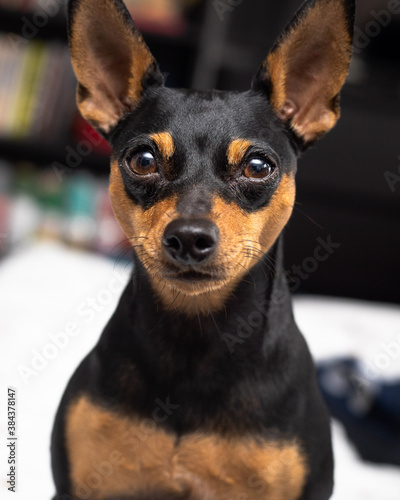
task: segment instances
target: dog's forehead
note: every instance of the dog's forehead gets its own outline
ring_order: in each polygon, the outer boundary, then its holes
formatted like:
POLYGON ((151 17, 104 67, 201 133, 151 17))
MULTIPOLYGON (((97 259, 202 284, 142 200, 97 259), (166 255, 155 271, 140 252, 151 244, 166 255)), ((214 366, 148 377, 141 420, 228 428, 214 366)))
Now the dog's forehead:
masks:
POLYGON ((278 125, 269 108, 267 101, 249 92, 241 93, 211 91, 209 92, 198 92, 192 93, 182 92, 182 96, 176 95, 178 99, 183 97, 183 106, 171 116, 171 132, 185 131, 188 138, 203 138, 210 143, 218 143, 235 138, 252 139, 262 138, 272 141, 274 136, 279 137, 282 128, 278 125))
POLYGON ((175 128, 184 127, 189 132, 205 132, 209 134, 226 135, 230 133, 254 133, 260 125, 260 120, 270 112, 267 101, 260 99, 249 92, 201 91, 183 90, 178 90, 170 92, 171 100, 171 125, 175 128))
POLYGON ((284 126, 274 115, 265 96, 259 94, 252 91, 242 92, 214 91, 199 91, 187 89, 170 89, 164 87, 145 97, 140 106, 123 124, 118 135, 118 145, 122 145, 138 134, 149 134, 168 131, 174 140, 174 146, 178 149, 200 149, 202 153, 209 152, 222 147, 227 148, 233 139, 245 139, 255 141, 272 148, 280 155, 291 155, 290 144, 284 126))

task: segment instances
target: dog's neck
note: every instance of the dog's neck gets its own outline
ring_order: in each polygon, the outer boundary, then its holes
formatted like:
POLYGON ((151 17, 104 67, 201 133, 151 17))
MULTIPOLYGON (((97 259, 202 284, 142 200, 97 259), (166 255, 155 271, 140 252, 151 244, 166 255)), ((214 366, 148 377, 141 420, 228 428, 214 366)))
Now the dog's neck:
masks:
MULTIPOLYGON (((117 310, 104 331, 96 352, 99 360, 98 383, 109 399, 123 404, 129 413, 133 401, 137 411, 150 411, 155 400, 160 399, 182 404, 191 410, 180 417, 182 429, 188 430, 196 428, 200 421, 204 424, 224 426, 229 419, 231 413, 236 415, 236 425, 246 426, 248 409, 246 404, 236 409, 230 395, 235 398, 249 382, 253 395, 262 389, 268 380, 270 397, 262 396, 268 405, 278 404, 273 398, 277 393, 275 385, 279 379, 281 389, 286 386, 298 349, 299 338, 292 314, 290 297, 282 262, 282 243, 279 239, 269 253, 238 285, 223 309, 209 314, 190 317, 178 310, 166 310, 154 298, 154 291, 147 274, 139 264, 135 268, 132 280, 128 283, 117 310), (109 356, 110 351, 114 353, 113 358, 109 356)), ((246 388, 245 401, 252 397, 246 388)), ((250 425, 254 429, 254 418, 250 425)))
MULTIPOLYGON (((125 312, 130 315, 125 324, 132 328, 134 335, 139 334, 151 342, 159 338, 164 350, 168 344, 173 345, 180 342, 190 343, 194 346, 200 343, 209 343, 215 351, 232 355, 244 355, 255 348, 264 353, 269 343, 273 342, 288 323, 293 321, 290 296, 284 273, 283 262, 282 238, 280 237, 268 254, 245 276, 219 310, 214 311, 211 303, 208 312, 189 316, 179 309, 179 296, 168 310, 158 301, 146 271, 137 259, 132 280, 129 284, 122 302, 129 305, 125 312), (140 317, 140 325, 137 326, 140 317)), ((153 347, 157 349, 157 341, 153 347)))

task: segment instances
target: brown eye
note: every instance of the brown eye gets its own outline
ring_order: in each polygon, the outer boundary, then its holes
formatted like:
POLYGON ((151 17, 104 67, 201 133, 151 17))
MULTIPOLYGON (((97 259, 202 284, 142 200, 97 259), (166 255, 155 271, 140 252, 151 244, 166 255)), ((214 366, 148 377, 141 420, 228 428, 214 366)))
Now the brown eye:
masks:
POLYGON ((244 175, 249 178, 263 179, 269 176, 274 172, 275 166, 271 163, 263 159, 259 158, 253 158, 247 162, 244 168, 244 175))
POLYGON ((127 165, 131 171, 139 175, 147 175, 155 173, 157 170, 157 165, 156 160, 152 153, 148 151, 135 154, 127 159, 127 165))

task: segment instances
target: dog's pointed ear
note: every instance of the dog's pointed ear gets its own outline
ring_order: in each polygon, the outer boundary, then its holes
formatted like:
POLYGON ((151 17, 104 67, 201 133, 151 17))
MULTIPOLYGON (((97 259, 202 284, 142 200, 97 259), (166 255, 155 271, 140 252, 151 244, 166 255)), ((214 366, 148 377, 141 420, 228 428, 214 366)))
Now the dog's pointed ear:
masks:
POLYGON ((314 141, 327 132, 335 125, 340 115, 339 104, 339 94, 348 73, 351 56, 355 11, 355 0, 307 0, 279 38, 261 67, 253 82, 252 89, 267 93, 273 110, 282 121, 288 122, 295 133, 306 145, 314 141))
POLYGON ((110 133, 125 113, 133 110, 139 103, 143 93, 150 87, 163 85, 163 78, 154 59, 125 6, 121 0, 70 0, 68 12, 68 35, 72 64, 78 80, 77 103, 82 116, 101 132, 106 135, 110 133))

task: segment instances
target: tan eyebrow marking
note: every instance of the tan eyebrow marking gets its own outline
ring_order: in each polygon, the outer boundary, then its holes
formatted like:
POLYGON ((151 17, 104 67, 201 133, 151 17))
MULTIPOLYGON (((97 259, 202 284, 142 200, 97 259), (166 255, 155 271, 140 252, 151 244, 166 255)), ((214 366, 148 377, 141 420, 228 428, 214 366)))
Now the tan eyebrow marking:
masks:
POLYGON ((175 146, 173 138, 169 132, 160 132, 158 133, 154 133, 149 136, 157 146, 164 159, 169 160, 173 155, 175 150, 175 146))
POLYGON ((227 151, 227 157, 229 165, 233 167, 238 167, 241 162, 248 149, 252 144, 249 140, 241 139, 234 139, 230 144, 227 151))

